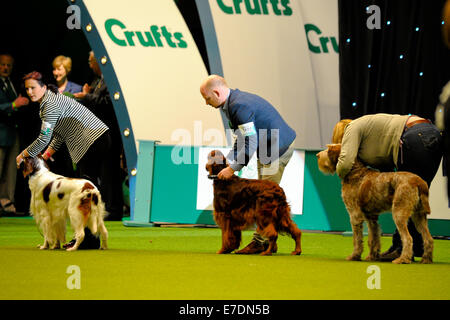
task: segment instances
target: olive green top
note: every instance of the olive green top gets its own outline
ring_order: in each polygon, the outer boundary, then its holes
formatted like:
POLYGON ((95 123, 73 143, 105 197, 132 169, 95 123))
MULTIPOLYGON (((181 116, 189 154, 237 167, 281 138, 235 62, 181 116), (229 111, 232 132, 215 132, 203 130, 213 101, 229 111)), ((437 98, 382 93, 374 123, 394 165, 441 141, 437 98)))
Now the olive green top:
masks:
POLYGON ((367 115, 351 121, 345 130, 342 142, 341 153, 338 160, 336 171, 340 178, 344 178, 352 167, 357 156, 361 161, 367 165, 383 171, 391 171, 397 167, 397 162, 401 137, 408 119, 409 115, 395 115, 379 113, 377 114, 367 115))

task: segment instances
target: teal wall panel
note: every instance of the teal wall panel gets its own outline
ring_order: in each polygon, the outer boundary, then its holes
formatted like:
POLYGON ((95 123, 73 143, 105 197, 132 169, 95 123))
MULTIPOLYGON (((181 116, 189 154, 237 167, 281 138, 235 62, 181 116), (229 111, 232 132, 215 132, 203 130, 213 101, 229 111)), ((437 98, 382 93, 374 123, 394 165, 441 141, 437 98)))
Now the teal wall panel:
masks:
POLYGON ((197 192, 197 185, 198 165, 194 162, 198 157, 198 147, 185 147, 184 150, 190 152, 190 163, 175 165, 171 158, 173 146, 165 145, 158 145, 155 150, 154 171, 151 222, 165 222, 195 224, 214 224, 212 215, 212 211, 196 210, 197 192))

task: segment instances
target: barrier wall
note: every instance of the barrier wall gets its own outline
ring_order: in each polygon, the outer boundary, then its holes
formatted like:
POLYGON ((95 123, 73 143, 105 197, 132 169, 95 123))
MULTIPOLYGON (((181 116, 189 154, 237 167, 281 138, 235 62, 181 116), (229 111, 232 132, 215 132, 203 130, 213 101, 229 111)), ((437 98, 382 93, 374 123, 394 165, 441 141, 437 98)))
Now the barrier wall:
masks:
MULTIPOLYGON (((173 145, 159 145, 153 141, 140 141, 140 151, 138 167, 140 172, 145 174, 137 176, 138 191, 136 195, 136 205, 137 213, 131 221, 123 221, 126 226, 154 226, 155 224, 168 223, 213 225, 214 221, 211 210, 197 210, 198 173, 203 171, 207 174, 205 168, 199 168, 196 160, 199 156, 200 147, 188 146, 190 157, 190 164, 175 165, 172 159, 173 145)), ((317 167, 316 151, 304 151, 305 156, 303 190, 303 207, 302 214, 294 214, 293 218, 301 230, 312 230, 350 232, 351 228, 348 215, 341 198, 340 181, 337 176, 326 176, 319 171, 317 167)), ((430 232, 435 236, 450 236, 450 220, 429 219, 430 232)), ((383 233, 392 233, 395 229, 390 212, 380 216, 380 223, 383 233)))

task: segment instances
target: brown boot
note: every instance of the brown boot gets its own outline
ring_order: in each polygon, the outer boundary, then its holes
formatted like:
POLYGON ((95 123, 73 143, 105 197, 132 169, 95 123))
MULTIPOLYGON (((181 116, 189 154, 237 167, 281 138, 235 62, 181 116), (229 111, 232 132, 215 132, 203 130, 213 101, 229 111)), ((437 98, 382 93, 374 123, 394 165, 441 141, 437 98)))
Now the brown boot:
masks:
POLYGON ((397 249, 392 247, 390 249, 380 254, 379 262, 380 261, 392 261, 400 257, 401 253, 401 249, 397 249))
POLYGON ((253 240, 246 246, 246 247, 238 251, 235 251, 236 254, 257 254, 262 252, 266 250, 267 249, 267 245, 266 248, 263 243, 253 240))

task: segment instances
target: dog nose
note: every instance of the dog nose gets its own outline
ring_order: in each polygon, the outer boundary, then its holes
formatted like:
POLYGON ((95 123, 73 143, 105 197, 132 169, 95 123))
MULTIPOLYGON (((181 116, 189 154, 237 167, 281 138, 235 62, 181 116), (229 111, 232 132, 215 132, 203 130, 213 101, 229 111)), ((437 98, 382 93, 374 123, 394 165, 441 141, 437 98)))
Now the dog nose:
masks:
POLYGON ((319 153, 318 154, 317 152, 316 157, 319 158, 319 153))

